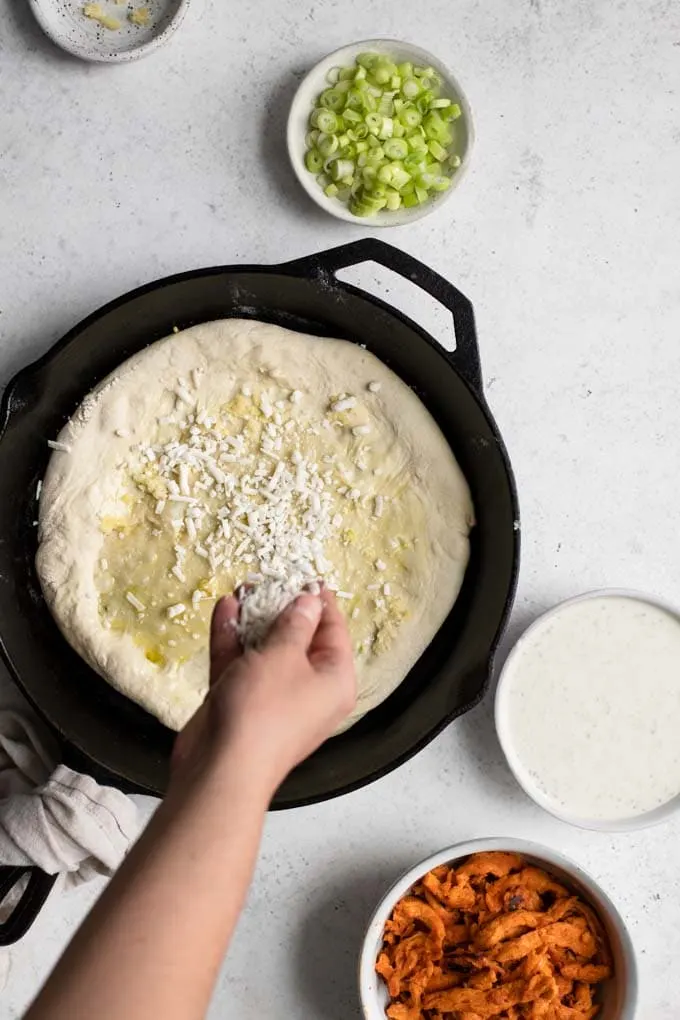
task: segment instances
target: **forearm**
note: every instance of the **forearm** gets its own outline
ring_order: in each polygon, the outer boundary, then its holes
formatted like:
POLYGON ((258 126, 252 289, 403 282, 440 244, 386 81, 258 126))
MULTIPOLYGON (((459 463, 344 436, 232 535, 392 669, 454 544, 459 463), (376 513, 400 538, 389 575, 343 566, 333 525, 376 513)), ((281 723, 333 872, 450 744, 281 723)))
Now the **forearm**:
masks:
POLYGON ((71 1020, 78 1016, 110 1020, 144 1020, 158 1016, 166 1020, 198 1020, 205 1015, 216 975, 237 921, 254 867, 269 793, 266 785, 243 769, 243 758, 233 753, 196 782, 169 795, 79 931, 59 965, 27 1015, 25 1020, 71 1020))

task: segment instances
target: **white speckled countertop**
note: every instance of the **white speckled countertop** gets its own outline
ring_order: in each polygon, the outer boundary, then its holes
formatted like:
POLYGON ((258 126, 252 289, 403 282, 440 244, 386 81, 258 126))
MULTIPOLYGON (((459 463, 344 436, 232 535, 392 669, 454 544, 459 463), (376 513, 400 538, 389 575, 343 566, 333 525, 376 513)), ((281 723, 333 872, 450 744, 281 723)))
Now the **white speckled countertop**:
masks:
MULTIPOLYGON (((478 140, 470 175, 440 215, 381 235, 452 279, 475 303, 487 394, 511 453, 522 504, 523 562, 517 601, 505 647, 539 611, 568 595, 607 584, 653 591, 680 605, 679 534, 677 504, 680 354, 680 7, 669 0, 508 0, 504 3, 434 0, 417 16, 406 0, 270 3, 194 0, 183 28, 167 47, 142 62, 119 67, 85 65, 64 56, 42 37, 23 0, 0 0, 0 383, 48 347, 81 317, 130 288, 168 273, 219 263, 282 261, 371 233, 324 217, 301 192, 285 162, 281 128, 299 75, 321 55, 353 39, 403 35, 438 54, 459 75, 476 113, 478 140)), ((487 699, 396 773, 344 799, 269 818, 257 877, 229 959, 224 965, 210 1017, 346 1019, 358 1016, 354 966, 364 923, 381 890, 406 866, 446 844, 474 836, 511 834, 543 841, 578 859, 615 899, 631 928, 642 970, 641 1020, 678 1020, 677 960, 680 955, 679 818, 655 830, 616 836, 576 831, 541 812, 521 794, 502 760, 487 699)), ((68 897, 53 896, 33 930, 12 952, 8 984, 0 996, 0 1018, 18 1018, 99 889, 88 887, 68 897)), ((405 284, 390 282, 388 299, 412 302, 405 284)), ((427 311, 415 315, 441 329, 441 319, 427 311)))

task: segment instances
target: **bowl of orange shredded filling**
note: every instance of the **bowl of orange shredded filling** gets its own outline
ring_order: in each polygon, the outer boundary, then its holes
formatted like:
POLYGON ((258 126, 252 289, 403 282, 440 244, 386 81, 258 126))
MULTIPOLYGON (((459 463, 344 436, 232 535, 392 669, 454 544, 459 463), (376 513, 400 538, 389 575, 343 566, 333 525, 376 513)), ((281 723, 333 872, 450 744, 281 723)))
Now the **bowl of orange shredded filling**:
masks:
POLYGON ((360 961, 360 990, 365 1020, 593 1020, 633 1020, 637 1001, 637 970, 632 944, 622 918, 602 889, 578 866, 550 849, 518 839, 486 839, 447 848, 410 870, 390 890, 379 905, 368 928, 360 961))

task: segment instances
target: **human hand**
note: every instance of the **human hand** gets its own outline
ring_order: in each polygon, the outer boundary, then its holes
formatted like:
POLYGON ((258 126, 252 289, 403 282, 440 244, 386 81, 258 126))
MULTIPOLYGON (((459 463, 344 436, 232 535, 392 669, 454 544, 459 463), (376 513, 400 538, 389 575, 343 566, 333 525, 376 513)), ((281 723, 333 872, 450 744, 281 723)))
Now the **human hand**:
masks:
POLYGON ((268 798, 293 767, 309 755, 339 727, 356 703, 356 681, 351 644, 345 620, 331 592, 323 590, 321 595, 302 594, 278 617, 262 649, 242 651, 235 626, 240 606, 234 596, 219 601, 212 617, 210 644, 210 687, 207 699, 176 739, 172 765, 172 783, 180 783, 236 757, 250 776, 263 782, 268 798))

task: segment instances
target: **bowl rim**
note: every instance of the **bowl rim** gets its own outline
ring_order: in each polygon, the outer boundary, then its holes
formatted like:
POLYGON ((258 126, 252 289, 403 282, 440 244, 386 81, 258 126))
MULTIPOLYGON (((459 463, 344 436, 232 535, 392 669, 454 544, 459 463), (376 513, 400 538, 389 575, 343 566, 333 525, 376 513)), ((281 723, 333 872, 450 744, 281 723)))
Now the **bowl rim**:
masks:
POLYGON ((68 35, 55 30, 54 22, 45 12, 45 7, 53 8, 58 0, 28 0, 35 18, 43 31, 54 44, 71 55, 90 63, 128 63, 148 55, 166 43, 175 33, 180 26, 192 0, 178 0, 177 9, 163 30, 155 34, 151 38, 129 50, 118 52, 109 52, 95 48, 90 49, 83 45, 71 42, 68 35))
POLYGON ((303 77, 297 88, 290 105, 286 129, 286 142, 289 160, 295 175, 304 190, 319 208, 338 219, 367 228, 379 228, 405 226, 429 215, 440 207, 448 200, 467 174, 476 136, 474 117, 468 97, 457 78, 435 54, 407 41, 391 38, 373 38, 353 42, 338 48, 317 61, 303 77), (302 162, 304 152, 298 157, 297 123, 299 110, 303 102, 307 105, 307 101, 303 94, 316 76, 322 76, 324 81, 326 72, 337 63, 356 58, 357 54, 371 48, 384 51, 401 49, 428 66, 433 66, 452 87, 458 98, 467 130, 467 145, 450 187, 433 200, 406 212, 402 209, 385 215, 382 210, 372 217, 357 217, 342 204, 330 199, 321 191, 314 176, 307 171, 302 162))
POLYGON ((676 814, 680 809, 680 792, 660 806, 636 816, 611 820, 601 820, 581 817, 564 810, 534 784, 521 762, 512 742, 508 720, 507 701, 509 684, 508 679, 512 665, 524 651, 540 629, 553 618, 567 608, 580 602, 597 598, 630 598, 664 610, 680 620, 680 609, 662 598, 634 589, 613 587, 589 590, 561 601, 538 616, 522 633, 511 649, 500 671, 494 698, 494 720, 496 732, 509 768, 518 784, 530 799, 554 817, 573 826, 592 831, 615 832, 630 832, 657 825, 676 814))
POLYGON ((385 922, 399 899, 426 873, 439 865, 451 863, 473 854, 483 852, 515 852, 542 862, 546 870, 560 869, 586 890, 587 897, 605 925, 616 933, 626 972, 622 988, 623 1000, 617 1016, 611 1020, 635 1020, 639 989, 637 957, 630 933, 616 905, 595 879, 572 859, 553 849, 537 842, 520 838, 497 836, 464 841, 445 848, 422 860, 406 871, 391 885, 374 910, 366 929, 358 962, 358 979, 361 1008, 364 1020, 384 1020, 384 1010, 375 1010, 375 997, 380 985, 375 970, 377 955, 376 947, 380 946, 385 922))

